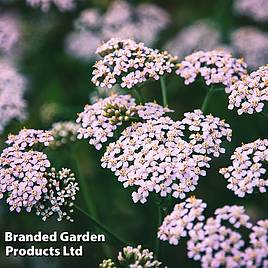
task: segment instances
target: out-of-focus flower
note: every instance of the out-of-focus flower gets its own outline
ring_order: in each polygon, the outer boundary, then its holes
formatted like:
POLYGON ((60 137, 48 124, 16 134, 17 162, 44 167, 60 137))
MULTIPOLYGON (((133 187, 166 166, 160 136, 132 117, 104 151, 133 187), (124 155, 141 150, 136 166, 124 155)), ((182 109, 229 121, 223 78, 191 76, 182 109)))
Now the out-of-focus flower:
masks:
POLYGON ((237 113, 240 115, 244 113, 252 114, 255 112, 261 112, 264 106, 264 102, 268 101, 268 66, 261 66, 258 70, 253 72, 249 75, 245 76, 240 80, 237 81, 229 87, 226 88, 226 92, 230 94, 229 97, 229 104, 228 108, 231 110, 237 107, 237 113))
POLYGON ((264 22, 268 21, 268 2, 265 0, 235 0, 234 5, 235 10, 236 10, 239 14, 248 16, 259 22, 264 22))
POLYGON ((64 122, 59 122, 53 123, 51 130, 51 133, 54 139, 52 143, 49 145, 53 146, 57 146, 55 147, 61 146, 68 143, 69 142, 73 142, 77 139, 77 135, 79 127, 79 125, 71 121, 62 121, 64 122))
POLYGON ((99 267, 102 268, 149 268, 149 267, 153 268, 157 268, 164 267, 161 262, 160 262, 154 258, 153 252, 151 252, 147 249, 142 249, 142 245, 138 245, 140 246, 134 247, 128 246, 124 248, 122 252, 119 252, 116 266, 113 261, 109 259, 102 262, 99 267))
POLYGON ((95 63, 93 73, 92 82, 98 86, 111 88, 114 84, 119 84, 123 87, 130 88, 151 78, 158 80, 160 76, 171 72, 175 65, 176 58, 166 52, 161 52, 157 50, 146 47, 143 43, 136 43, 135 41, 131 40, 112 39, 102 46, 97 51, 102 55, 106 55, 101 59, 95 63))
POLYGON ((50 103, 45 103, 41 106, 40 111, 40 116, 43 122, 48 123, 53 122, 55 118, 58 113, 59 115, 60 109, 59 105, 55 102, 48 102, 50 103))
POLYGON ((163 117, 133 124, 124 130, 117 141, 109 144, 102 159, 102 167, 111 169, 122 183, 124 187, 133 186, 138 189, 131 194, 134 202, 146 202, 150 192, 158 193, 161 197, 165 197, 171 194, 176 198, 185 198, 187 192, 194 191, 198 182, 200 176, 205 176, 206 172, 204 169, 209 167, 210 154, 218 157, 220 153, 225 152, 220 147, 222 140, 226 139, 230 140, 231 132, 228 125, 223 122, 219 119, 211 116, 205 116, 199 110, 192 113, 185 113, 185 120, 174 122, 170 117, 163 117), (191 134, 187 138, 188 142, 183 139, 184 135, 184 131, 191 134))
POLYGON ((101 41, 106 41, 112 38, 126 39, 131 38, 149 45, 157 40, 158 33, 166 27, 170 20, 168 13, 161 8, 153 4, 140 4, 135 7, 124 1, 118 0, 112 2, 107 11, 102 15, 97 9, 93 8, 83 11, 79 17, 75 22, 75 29, 66 40, 66 50, 72 55, 79 58, 90 59, 96 58, 95 51, 96 47, 101 44, 101 41))
POLYGON ((268 267, 267 258, 268 254, 267 245, 268 235, 267 237, 268 221, 266 220, 258 221, 256 225, 252 227, 252 225, 249 220, 249 216, 245 212, 244 208, 240 206, 225 206, 215 211, 215 216, 207 219, 205 223, 197 223, 189 232, 190 239, 187 244, 188 252, 188 257, 196 260, 201 260, 201 267, 211 267, 215 268, 224 267, 228 267, 232 268, 243 267, 249 268, 254 267, 260 267, 258 268, 268 267), (240 232, 240 228, 245 228, 252 233, 249 234, 250 242, 248 245, 240 232), (225 224, 229 224, 226 227, 225 224))
POLYGON ((0 115, 1 113, 0 122, 0 134, 4 130, 5 126, 13 119, 17 119, 21 120, 25 118, 25 107, 26 105, 23 96, 25 89, 26 82, 24 78, 19 74, 17 72, 13 66, 9 62, 5 61, 0 61, 0 115))
POLYGON ((75 6, 75 1, 73 0, 26 0, 27 4, 32 7, 36 7, 40 8, 43 12, 47 12, 53 4, 54 5, 62 12, 74 10, 75 6))
POLYGON ((221 47, 221 41, 220 34, 216 27, 212 24, 206 21, 202 20, 194 23, 194 24, 183 29, 171 40, 167 43, 166 48, 170 53, 177 56, 181 60, 186 56, 196 51, 203 50, 207 51, 215 49, 221 47))
POLYGON ((203 212, 207 205, 200 199, 196 199, 194 196, 185 200, 186 201, 176 205, 173 210, 169 215, 165 217, 163 222, 161 226, 159 227, 158 236, 159 239, 164 241, 168 240, 170 244, 178 245, 180 238, 188 236, 188 232, 192 229, 195 224, 204 220, 203 212))
POLYGON ((261 140, 259 139, 251 143, 245 144, 240 147, 236 148, 235 152, 231 157, 232 165, 226 168, 221 168, 220 172, 228 181, 227 188, 231 190, 240 197, 244 197, 246 193, 247 194, 253 193, 254 188, 258 188, 261 193, 266 192, 266 187, 268 187, 268 179, 260 178, 267 172, 263 165, 263 162, 268 162, 268 140, 261 140))
POLYGON ((10 54, 14 49, 16 45, 18 45, 21 36, 20 25, 18 19, 14 14, 9 14, 5 13, 0 15, 0 54, 10 54))
POLYGON ((73 173, 68 169, 63 169, 57 172, 53 167, 50 172, 46 173, 45 176, 48 180, 47 185, 47 190, 44 194, 41 200, 35 205, 36 213, 37 215, 42 217, 42 220, 46 221, 49 218, 55 214, 57 214, 57 220, 60 221, 63 219, 66 219, 72 222, 71 213, 73 213, 73 202, 77 193, 79 190, 78 183, 77 183, 73 173))
POLYGON ((257 68, 260 66, 265 65, 268 61, 268 53, 267 49, 268 45, 268 34, 257 29, 253 27, 242 27, 234 31, 231 36, 231 44, 234 52, 240 56, 244 57, 245 61, 250 68, 257 68))
POLYGON ((42 152, 42 147, 51 145, 53 141, 53 137, 50 131, 46 131, 30 129, 23 129, 16 135, 9 135, 8 139, 6 142, 9 146, 3 150, 0 156, 0 198, 6 196, 6 200, 9 206, 11 211, 15 210, 19 213, 24 207, 27 212, 34 210, 45 220, 54 214, 58 214, 58 220, 65 219, 72 221, 68 213, 72 213, 72 203, 78 190, 77 184, 74 180, 74 175, 67 169, 63 169, 57 173, 54 168, 51 168, 51 164, 46 154, 42 152))
POLYGON ((200 51, 196 52, 186 57, 178 66, 176 73, 180 76, 185 79, 185 84, 189 84, 194 82, 197 78, 199 76, 203 77, 207 85, 214 84, 222 84, 226 86, 230 85, 234 82, 241 79, 247 72, 246 68, 247 68, 246 64, 243 59, 239 59, 233 58, 231 54, 222 50, 213 50, 208 52, 200 51))

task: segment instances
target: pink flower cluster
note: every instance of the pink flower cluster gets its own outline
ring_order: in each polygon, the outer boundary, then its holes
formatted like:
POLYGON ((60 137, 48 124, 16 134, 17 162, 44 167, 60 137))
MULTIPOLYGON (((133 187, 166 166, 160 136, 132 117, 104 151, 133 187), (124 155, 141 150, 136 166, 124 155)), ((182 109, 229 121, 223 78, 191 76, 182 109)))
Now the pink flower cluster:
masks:
POLYGON ((207 156, 211 154, 216 157, 224 151, 220 147, 221 142, 226 139, 230 140, 231 132, 229 125, 218 119, 211 116, 204 116, 200 110, 197 110, 192 113, 186 113, 184 120, 175 122, 170 117, 161 117, 157 119, 152 119, 145 122, 134 123, 123 131, 119 139, 115 142, 109 144, 102 159, 102 167, 111 169, 122 183, 124 187, 134 186, 137 190, 132 193, 133 202, 146 202, 150 192, 158 193, 162 197, 172 194, 176 198, 185 198, 187 192, 193 191, 196 187, 200 176, 205 176, 206 172, 203 168, 208 168, 211 158, 207 156), (189 143, 183 139, 185 129, 191 131, 189 143))
POLYGON ((257 225, 253 227, 249 220, 249 216, 245 212, 244 208, 240 206, 225 206, 215 211, 215 216, 207 219, 205 223, 197 223, 189 233, 190 238, 187 243, 188 253, 188 257, 196 260, 201 260, 201 267, 209 267, 213 268, 226 267, 234 268, 241 267, 251 268, 252 267, 268 267, 267 256, 268 258, 267 241, 268 237, 267 233, 268 227, 268 221, 258 221, 257 225), (242 234, 238 229, 242 227, 248 229, 250 232, 250 245, 247 246, 242 234), (226 222, 228 225, 224 226, 226 222))
POLYGON ((8 147, 4 149, 0 157, 0 197, 3 198, 3 194, 8 193, 7 201, 11 211, 14 210, 20 212, 22 208, 26 208, 26 211, 30 212, 33 206, 40 200, 42 196, 47 190, 46 183, 47 185, 47 180, 44 175, 47 168, 50 167, 50 162, 45 154, 39 151, 29 150, 39 143, 47 147, 53 139, 49 131, 41 131, 30 129, 25 129, 20 131, 17 135, 10 135, 7 141, 8 147))
POLYGON ((170 73, 175 66, 175 58, 166 52, 160 52, 157 50, 146 47, 143 43, 136 43, 135 41, 131 40, 112 39, 102 46, 98 51, 101 55, 100 51, 105 51, 106 55, 94 65, 92 82, 97 86, 110 88, 116 84, 120 84, 122 87, 131 88, 140 83, 142 83, 151 78, 157 80, 166 73, 170 73), (111 52, 106 48, 113 47, 111 52))
POLYGON ((185 84, 189 84, 195 81, 199 75, 204 78, 207 85, 216 84, 222 84, 226 86, 230 85, 234 82, 241 79, 247 72, 247 66, 245 62, 241 59, 237 59, 233 58, 231 54, 222 50, 213 50, 208 52, 200 51, 196 52, 186 57, 178 66, 176 73, 180 76, 185 79, 185 84))
POLYGON ((0 121, 0 134, 4 130, 5 126, 13 119, 17 119, 22 120, 25 116, 25 107, 26 105, 23 96, 25 89, 25 79, 19 74, 17 72, 13 66, 9 62, 5 61, 0 61, 0 115, 1 113, 0 121))
POLYGON ((231 44, 233 49, 235 53, 244 58, 247 64, 250 68, 257 68, 260 66, 267 64, 268 60, 268 52, 266 48, 268 47, 268 34, 256 28, 252 27, 242 27, 234 31, 231 36, 231 44))
POLYGON ((239 80, 226 89, 226 93, 230 93, 229 98, 229 104, 228 108, 231 110, 238 107, 237 111, 239 115, 246 113, 251 114, 255 112, 261 112, 263 109, 265 101, 268 101, 268 66, 261 66, 258 70, 253 72, 246 76, 244 76, 242 80, 239 80))
POLYGON ((203 221, 206 218, 202 215, 207 205, 201 199, 197 199, 194 197, 190 197, 183 202, 179 204, 175 205, 173 211, 169 215, 165 217, 162 224, 159 228, 158 234, 158 238, 163 241, 167 241, 168 240, 170 244, 174 245, 178 245, 179 241, 182 237, 187 237, 189 234, 189 232, 197 222, 203 221))
POLYGON ((155 119, 169 112, 174 112, 167 107, 165 108, 155 103, 146 103, 143 105, 136 105, 135 100, 131 95, 120 95, 114 94, 104 99, 100 99, 92 105, 86 105, 83 112, 78 115, 77 122, 81 126, 78 130, 78 139, 89 138, 89 143, 94 145, 98 150, 102 148, 102 143, 105 143, 108 139, 114 135, 114 131, 125 122, 130 121, 145 120, 155 118, 155 119))
POLYGON ((73 10, 75 7, 75 0, 26 0, 27 4, 32 7, 36 7, 40 8, 43 12, 47 12, 50 9, 51 5, 54 5, 62 12, 73 10))
POLYGON ((235 0, 234 7, 235 9, 239 14, 248 16, 259 22, 267 22, 268 20, 268 2, 265 0, 235 0))
POLYGON ((124 39, 131 38, 147 44, 148 45, 152 44, 157 38, 158 33, 166 27, 170 20, 168 13, 161 8, 153 4, 140 4, 135 7, 131 5, 126 1, 118 0, 112 2, 106 12, 103 14, 94 8, 84 10, 75 22, 75 30, 66 38, 66 48, 67 52, 76 57, 84 59, 96 58, 95 51, 97 46, 100 45, 103 40, 106 41, 112 38, 117 38, 124 39))
POLYGON ((176 55, 178 59, 182 59, 186 56, 196 51, 202 50, 206 50, 206 51, 221 47, 220 34, 216 27, 212 24, 207 21, 201 20, 181 30, 172 40, 167 43, 166 48, 171 54, 176 55))
POLYGON ((0 15, 0 53, 6 54, 10 54, 11 52, 18 43, 19 39, 20 41, 21 34, 19 22, 15 15, 13 14, 7 14, 5 13, 0 15))
POLYGON ((226 168, 221 168, 220 172, 228 181, 227 188, 231 190, 240 197, 243 197, 247 194, 253 193, 254 188, 258 188, 261 193, 266 192, 266 187, 268 187, 268 179, 260 178, 265 174, 266 170, 263 165, 263 162, 268 162, 268 139, 262 140, 259 139, 251 143, 245 144, 240 147, 236 148, 235 152, 231 157, 232 165, 226 168))

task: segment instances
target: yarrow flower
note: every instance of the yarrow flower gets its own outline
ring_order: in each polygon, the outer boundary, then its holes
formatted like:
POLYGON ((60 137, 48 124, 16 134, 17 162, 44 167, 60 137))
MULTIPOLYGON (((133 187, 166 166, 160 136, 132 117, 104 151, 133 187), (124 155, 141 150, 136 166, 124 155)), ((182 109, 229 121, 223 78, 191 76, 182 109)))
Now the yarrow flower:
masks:
POLYGON ((78 139, 89 138, 89 143, 94 145, 98 150, 102 148, 102 144, 106 142, 109 138, 113 137, 115 131, 123 122, 127 122, 157 118, 168 112, 172 112, 172 110, 166 107, 165 108, 155 103, 146 103, 143 105, 136 105, 135 100, 131 95, 122 95, 112 94, 111 96, 104 99, 100 99, 92 105, 86 105, 83 112, 78 115, 77 122, 80 124, 80 128, 78 130, 78 139))
POLYGON ((267 242, 268 238, 267 233, 268 221, 258 221, 256 226, 252 226, 249 220, 249 216, 245 212, 244 208, 240 206, 223 206, 225 207, 215 210, 215 216, 207 219, 205 223, 197 223, 189 233, 190 238, 187 243, 188 253, 188 257, 196 260, 201 260, 201 267, 211 267, 215 268, 222 267, 228 267, 232 268, 241 267, 260 267, 268 267, 267 258, 268 257, 267 242), (240 231, 239 230, 242 226, 250 231, 250 242, 248 246, 240 231), (226 227, 225 224, 229 224, 226 227))
POLYGON ((267 22, 268 20, 268 2, 265 0, 235 0, 234 5, 235 10, 239 13, 239 14, 248 16, 259 22, 267 22))
POLYGON ((19 22, 15 15, 13 14, 12 14, 5 13, 0 15, 0 54, 10 54, 19 41, 21 36, 20 25, 19 27, 19 22))
POLYGON ((94 66, 92 82, 98 86, 111 88, 114 84, 119 84, 123 87, 130 88, 151 78, 157 80, 166 73, 170 73, 175 66, 174 61, 175 63, 176 58, 166 52, 159 52, 158 50, 149 48, 142 43, 137 43, 132 40, 112 39, 100 47, 97 51, 100 55, 104 55, 102 59, 96 62, 94 66))
POLYGON ((197 78, 199 76, 203 77, 207 85, 216 84, 222 84, 226 86, 230 85, 234 82, 241 79, 247 72, 247 66, 243 59, 239 59, 233 58, 231 54, 222 50, 213 50, 208 52, 200 51, 196 52, 186 57, 182 62, 177 65, 178 66, 176 71, 177 75, 178 75, 185 79, 185 84, 189 84, 194 82, 197 78))
POLYGON ((190 197, 183 202, 179 204, 175 205, 174 209, 169 215, 165 217, 162 224, 159 228, 158 234, 158 238, 163 241, 169 240, 169 244, 178 245, 179 241, 182 237, 187 237, 189 232, 197 222, 202 222, 205 218, 203 212, 207 205, 201 199, 197 199, 194 197, 190 197))
POLYGON ((68 142, 72 142, 76 141, 77 137, 78 129, 79 129, 79 125, 71 121, 62 121, 64 122, 59 122, 53 123, 51 130, 51 133, 54 139, 52 143, 51 141, 51 146, 55 146, 58 147, 68 143, 68 142))
POLYGON ((231 157, 232 165, 226 168, 221 168, 220 172, 228 181, 227 188, 231 190, 240 197, 243 197, 247 194, 253 193, 254 188, 258 188, 261 193, 266 192, 266 187, 268 187, 268 179, 263 179, 262 176, 267 172, 263 165, 263 162, 268 162, 268 139, 262 140, 259 139, 251 143, 244 144, 240 147, 236 148, 235 152, 231 157))
POLYGON ((26 83, 25 78, 19 74, 17 72, 13 66, 9 62, 5 61, 0 61, 0 115, 1 113, 0 122, 0 134, 9 122, 14 119, 18 119, 20 120, 24 119, 26 115, 25 112, 25 100, 23 99, 23 95, 25 91, 25 87, 26 83))
POLYGON ((32 7, 36 7, 40 8, 43 12, 47 12, 53 4, 54 5, 62 12, 74 10, 75 6, 75 1, 73 0, 26 0, 27 4, 32 7))
POLYGON ((171 40, 167 43, 166 48, 170 53, 177 56, 180 60, 187 56, 195 51, 204 50, 208 51, 217 48, 221 47, 221 41, 220 34, 218 30, 213 24, 208 22, 204 20, 200 20, 189 26, 184 28, 171 40))
POLYGON ((255 112, 261 112, 263 109, 265 101, 268 101, 268 66, 261 66, 258 70, 253 72, 249 76, 244 76, 242 80, 239 80, 230 86, 226 88, 226 92, 230 93, 229 98, 229 104, 228 108, 231 110, 238 107, 237 113, 240 115, 244 113, 251 114, 255 112))
POLYGON ((164 197, 171 194, 176 198, 185 198, 185 193, 192 191, 196 188, 199 177, 207 175, 204 168, 208 168, 211 158, 207 156, 211 154, 217 158, 223 151, 220 147, 221 142, 226 139, 230 140, 231 132, 228 125, 218 119, 211 116, 204 116, 200 110, 197 110, 193 113, 185 113, 185 120, 175 122, 170 117, 161 117, 157 119, 151 119, 144 122, 135 123, 125 129, 117 141, 109 144, 102 159, 102 167, 111 169, 122 183, 124 187, 134 186, 137 190, 132 193, 133 202, 146 202, 150 192, 155 192, 164 197), (189 143, 183 139, 185 129, 193 133, 188 137, 189 143))
POLYGON ((23 129, 16 135, 9 135, 8 139, 6 142, 9 146, 3 150, 0 156, 0 198, 7 196, 6 200, 9 206, 11 211, 15 210, 20 213, 23 208, 28 212, 35 210, 45 219, 57 212, 60 220, 64 217, 71 220, 64 210, 64 206, 71 206, 70 200, 73 200, 77 190, 77 184, 72 182, 74 179, 69 170, 61 170, 57 176, 54 168, 52 168, 50 173, 51 164, 46 154, 40 151, 40 146, 49 146, 53 139, 50 131, 46 131, 30 129, 23 129), (46 202, 50 202, 50 207, 46 202))
POLYGON ((35 205, 36 213, 37 215, 42 217, 42 220, 46 221, 49 218, 55 214, 57 214, 57 220, 60 221, 65 218, 73 223, 73 219, 71 217, 71 213, 73 213, 73 202, 75 199, 76 195, 79 190, 78 184, 73 174, 70 169, 63 169, 58 172, 56 172, 55 168, 52 168, 50 172, 46 173, 45 176, 48 180, 47 185, 47 190, 41 200, 35 205))
POLYGON ((160 262, 154 258, 153 252, 151 252, 147 249, 142 249, 141 245, 137 246, 139 247, 134 247, 128 246, 124 248, 122 252, 119 252, 117 260, 117 264, 116 264, 111 260, 105 260, 101 263, 99 267, 102 268, 140 268, 138 267, 147 268, 151 267, 153 268, 157 268, 164 267, 161 262, 160 262))
POLYGON ((247 64, 251 68, 257 68, 260 66, 265 65, 268 61, 268 53, 266 48, 268 47, 268 34, 256 28, 252 27, 241 27, 234 31, 231 35, 231 42, 232 48, 237 55, 243 56, 247 64))
POLYGON ((95 50, 97 46, 99 46, 103 40, 106 41, 112 38, 118 38, 123 39, 132 38, 140 42, 143 42, 148 45, 152 44, 157 39, 158 33, 166 27, 170 20, 169 14, 163 9, 151 3, 134 6, 130 5, 127 1, 118 0, 111 3, 105 13, 100 12, 97 8, 90 8, 83 11, 75 21, 74 26, 74 31, 66 38, 66 49, 68 53, 76 57, 84 59, 92 59, 96 58, 95 50))

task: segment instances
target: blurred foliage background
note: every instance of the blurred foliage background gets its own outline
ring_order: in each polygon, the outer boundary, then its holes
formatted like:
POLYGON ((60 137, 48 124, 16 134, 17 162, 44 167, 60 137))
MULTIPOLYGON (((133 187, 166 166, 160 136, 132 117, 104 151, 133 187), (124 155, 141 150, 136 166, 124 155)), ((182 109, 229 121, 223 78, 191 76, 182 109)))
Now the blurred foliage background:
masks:
MULTIPOLYGON (((28 104, 27 119, 22 122, 12 121, 0 137, 0 147, 3 148, 8 133, 16 133, 21 127, 41 129, 49 129, 53 122, 64 120, 75 120, 78 112, 82 111, 85 104, 89 103, 89 95, 96 90, 94 86, 90 81, 93 61, 82 61, 74 58, 66 53, 64 47, 64 40, 67 34, 72 31, 74 19, 78 17, 79 13, 86 8, 97 7, 104 10, 111 4, 109 0, 79 1, 74 11, 62 13, 55 8, 51 8, 47 13, 27 6, 23 0, 0 2, 1 11, 13 11, 19 14, 23 24, 23 40, 22 47, 23 53, 17 65, 20 72, 26 76, 28 80, 26 99, 28 104)), ((105 170, 100 167, 100 159, 103 151, 98 152, 85 141, 79 141, 52 152, 50 156, 52 162, 57 166, 71 167, 76 172, 77 177, 82 176, 86 179, 86 187, 98 219, 117 234, 132 245, 140 244, 154 251, 155 238, 158 226, 157 208, 152 200, 143 205, 132 203, 131 193, 128 189, 124 189, 109 170, 105 170)), ((223 92, 216 92, 208 106, 207 112, 225 119, 231 126, 233 130, 233 142, 227 145, 227 153, 219 158, 214 159, 206 177, 201 179, 194 194, 198 197, 204 199, 208 203, 207 215, 211 215, 215 208, 228 204, 243 204, 253 219, 267 218, 267 211, 268 203, 263 195, 253 194, 241 199, 237 197, 226 188, 226 181, 218 172, 219 168, 229 164, 229 158, 236 147, 244 143, 252 141, 258 138, 267 138, 268 128, 266 119, 259 115, 246 115, 238 116, 235 111, 228 111, 227 106, 227 95, 223 92)), ((172 18, 172 22, 166 30, 161 33, 155 47, 161 49, 166 40, 182 29, 195 21, 203 18, 212 20, 217 24, 226 44, 230 41, 230 34, 232 30, 246 25, 254 26, 264 31, 268 29, 266 23, 258 23, 249 18, 235 14, 232 0, 185 0, 147 1, 129 1, 135 5, 142 2, 147 2, 157 4, 169 12, 172 18)), ((84 215, 75 210, 75 223, 50 221, 44 222, 39 218, 33 215, 10 213, 2 200, 0 210, 1 214, 0 221, 1 231, 9 230, 22 233, 42 231, 46 232, 67 230, 70 232, 97 231, 84 215)), ((3 244, 1 248, 0 267, 14 268, 19 267, 97 267, 101 260, 106 257, 107 251, 101 244, 95 244, 84 243, 85 256, 81 258, 47 258, 43 257, 33 258, 4 258, 3 253, 3 244)), ((175 75, 169 75, 167 80, 169 106, 177 111, 172 116, 176 119, 180 119, 184 112, 200 108, 206 93, 207 88, 201 80, 189 86, 185 86, 182 80, 175 75)), ((177 246, 171 246, 167 243, 161 243, 161 253, 159 259, 171 268, 184 267, 199 267, 199 264, 187 259, 185 242, 177 246)), ((156 100, 161 103, 161 95, 160 82, 153 82, 144 83, 143 90, 147 100, 156 100)), ((115 256, 120 249, 120 245, 114 244, 107 236, 108 253, 115 256)), ((85 202, 80 191, 77 203, 86 210, 85 202)))

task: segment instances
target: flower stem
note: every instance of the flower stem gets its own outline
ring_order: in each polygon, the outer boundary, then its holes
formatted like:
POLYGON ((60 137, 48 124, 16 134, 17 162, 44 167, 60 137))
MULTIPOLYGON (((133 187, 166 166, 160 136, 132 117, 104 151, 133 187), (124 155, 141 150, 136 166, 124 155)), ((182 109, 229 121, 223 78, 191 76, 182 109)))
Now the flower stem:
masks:
POLYGON ((145 101, 145 100, 144 96, 142 92, 139 88, 134 88, 136 89, 132 89, 134 90, 134 94, 136 97, 136 98, 140 104, 144 103, 145 101))
POLYGON ((206 110, 210 99, 213 93, 213 87, 212 87, 210 88, 209 88, 207 92, 203 102, 202 105, 201 109, 204 114, 206 110))
POLYGON ((160 81, 162 94, 163 106, 166 107, 168 106, 167 96, 167 92, 166 87, 165 79, 162 75, 162 77, 160 77, 160 81))
POLYGON ((82 213, 97 227, 102 231, 105 233, 115 242, 121 244, 119 245, 124 247, 128 244, 126 243, 115 234, 111 232, 108 228, 101 223, 94 217, 92 216, 80 207, 77 205, 73 205, 82 213))
MULTIPOLYGON (((158 217, 158 227, 162 224, 163 218, 163 213, 161 205, 157 203, 158 217)), ((159 258, 160 252, 160 241, 156 233, 155 248, 155 256, 159 258)))

